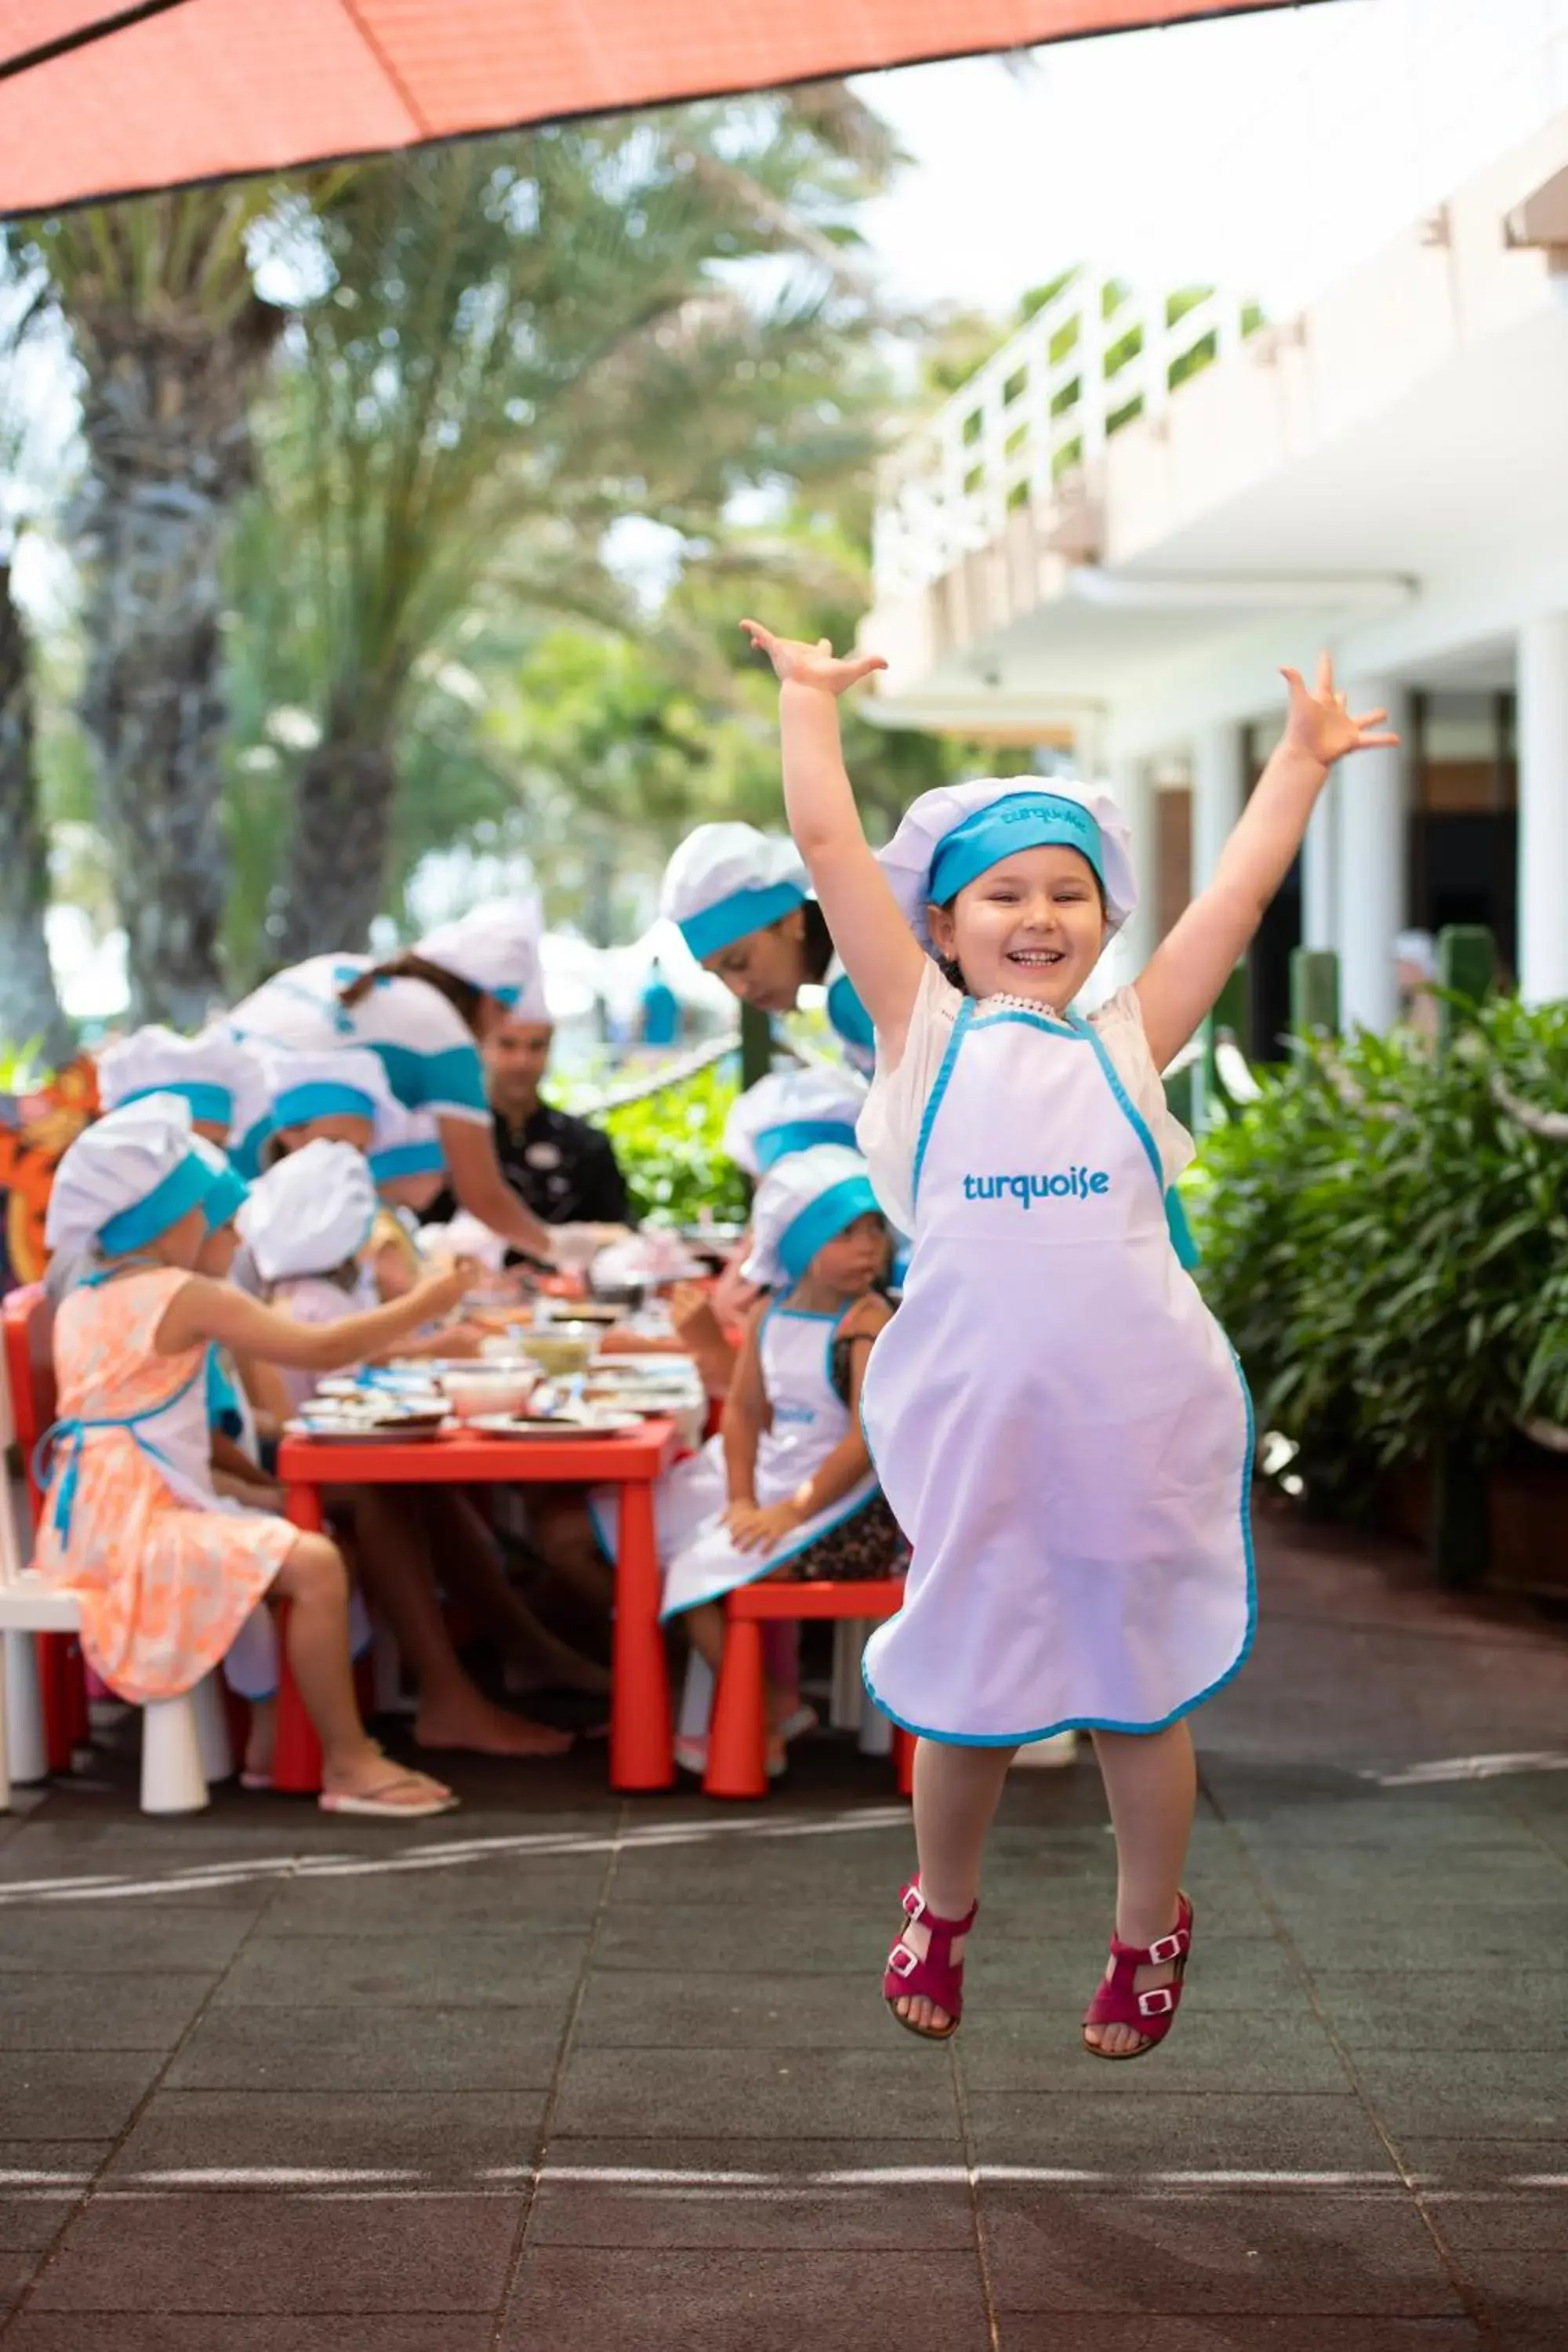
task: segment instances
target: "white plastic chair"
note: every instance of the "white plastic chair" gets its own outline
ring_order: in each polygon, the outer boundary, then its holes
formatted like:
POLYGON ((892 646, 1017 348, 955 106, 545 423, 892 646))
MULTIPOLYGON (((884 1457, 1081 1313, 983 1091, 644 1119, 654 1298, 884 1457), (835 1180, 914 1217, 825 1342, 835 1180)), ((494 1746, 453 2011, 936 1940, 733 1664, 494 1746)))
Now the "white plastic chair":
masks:
MULTIPOLYGON (((79 1605, 75 1593, 48 1586, 24 1563, 15 1498, 7 1478, 0 1503, 0 1646, 4 1652, 4 1671, 0 1673, 0 1811, 10 1810, 12 1780, 24 1784, 47 1778, 47 1762, 34 1636, 40 1633, 72 1634, 79 1628, 79 1605)), ((210 1675, 192 1692, 143 1707, 141 1810, 153 1814, 197 1811, 209 1803, 208 1781, 226 1777, 234 1767, 217 1676, 210 1675)), ((8 1378, 0 1361, 0 1454, 16 1440, 16 1425, 8 1378)))

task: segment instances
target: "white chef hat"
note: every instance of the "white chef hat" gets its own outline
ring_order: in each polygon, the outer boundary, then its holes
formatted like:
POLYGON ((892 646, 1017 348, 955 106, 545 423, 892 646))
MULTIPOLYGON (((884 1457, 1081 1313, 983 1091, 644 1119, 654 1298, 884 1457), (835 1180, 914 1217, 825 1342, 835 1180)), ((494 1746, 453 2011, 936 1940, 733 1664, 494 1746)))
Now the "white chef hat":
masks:
POLYGON ((206 1199, 213 1171, 195 1149, 190 1105, 182 1095, 149 1095, 110 1113, 84 1130, 65 1152, 55 1173, 46 1220, 46 1242, 49 1251, 82 1251, 94 1243, 108 1256, 124 1255, 147 1245, 206 1199))
POLYGON ((370 1156, 371 1175, 378 1186, 405 1176, 441 1173, 447 1166, 437 1118, 427 1112, 409 1110, 394 1101, 377 1120, 374 1145, 370 1156))
POLYGON ((850 1069, 811 1067, 768 1074, 740 1096, 730 1109, 722 1137, 723 1151, 750 1176, 757 1178, 788 1154, 827 1142, 855 1149, 856 1123, 868 1094, 865 1083, 850 1069))
POLYGON ((194 1121, 222 1125, 230 1137, 244 1133, 263 1108, 265 1080, 257 1056, 237 1038, 216 1024, 191 1038, 161 1025, 149 1024, 104 1048, 98 1064, 100 1098, 107 1110, 157 1094, 176 1094, 187 1099, 194 1121))
POLYGON ((317 1139, 276 1164, 254 1184, 237 1223, 264 1282, 331 1273, 362 1249, 369 1238, 377 1209, 375 1188, 367 1160, 351 1145, 317 1139))
POLYGON ((806 870, 795 844, 787 836, 765 835, 742 822, 700 824, 681 842, 666 866, 660 895, 660 913, 677 923, 692 954, 700 961, 741 938, 773 923, 805 901, 809 887, 806 870))
MULTIPOLYGON (((539 987, 540 940, 543 920, 537 891, 524 890, 509 898, 487 902, 426 933, 414 945, 415 955, 516 1009, 539 987)), ((535 1013, 527 1017, 548 1018, 546 1013, 535 1013)))
POLYGON ((235 1221, 251 1189, 232 1165, 226 1153, 200 1136, 192 1135, 191 1147, 208 1171, 208 1190, 203 1204, 209 1234, 235 1221))
POLYGON ((1008 856, 1037 845, 1057 844, 1080 850, 1097 873, 1105 894, 1108 940, 1127 920, 1138 905, 1129 827, 1107 787, 1064 779, 975 779, 921 794, 906 814, 890 843, 877 855, 899 905, 921 944, 930 949, 927 906, 947 903, 964 885, 1008 856))
POLYGON ((419 1246, 426 1256, 449 1255, 455 1258, 472 1258, 496 1275, 503 1271, 508 1246, 504 1239, 470 1213, 460 1209, 447 1224, 423 1224, 419 1232, 419 1246))
POLYGON ((743 1271, 745 1280, 768 1288, 801 1279, 817 1252, 862 1214, 880 1212, 865 1160, 843 1145, 821 1144, 787 1155, 763 1175, 752 1201, 752 1246, 743 1271))
POLYGON ((274 1129, 303 1126, 318 1118, 348 1115, 371 1121, 378 1138, 384 1122, 397 1111, 381 1056, 366 1046, 344 1046, 312 1052, 265 1045, 258 1049, 265 1067, 269 1091, 269 1114, 274 1129))
POLYGON ((1393 954, 1395 961, 1412 963, 1424 980, 1432 981, 1437 977, 1437 957, 1436 942, 1431 933, 1426 929, 1415 929, 1400 932, 1394 942, 1393 954))

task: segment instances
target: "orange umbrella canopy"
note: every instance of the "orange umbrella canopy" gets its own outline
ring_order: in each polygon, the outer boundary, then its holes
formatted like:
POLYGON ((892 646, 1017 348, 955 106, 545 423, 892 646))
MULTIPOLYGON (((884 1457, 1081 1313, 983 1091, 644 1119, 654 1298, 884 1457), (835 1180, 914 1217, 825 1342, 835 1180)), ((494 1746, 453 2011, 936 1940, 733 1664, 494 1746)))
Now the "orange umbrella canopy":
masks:
MULTIPOLYGON (((984 51, 1243 10, 1220 0, 0 0, 0 215, 32 212, 65 204, 403 147, 422 142, 984 51)), ((1247 9, 1290 5, 1290 0, 1243 0, 1247 9)))

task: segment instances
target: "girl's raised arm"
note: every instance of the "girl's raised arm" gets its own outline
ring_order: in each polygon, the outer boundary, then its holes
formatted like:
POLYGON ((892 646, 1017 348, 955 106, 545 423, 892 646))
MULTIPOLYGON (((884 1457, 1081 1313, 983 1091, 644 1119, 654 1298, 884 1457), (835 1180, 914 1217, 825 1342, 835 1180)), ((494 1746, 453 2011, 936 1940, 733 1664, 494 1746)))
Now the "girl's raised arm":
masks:
POLYGON ((760 624, 742 622, 753 646, 767 655, 779 678, 784 787, 789 827, 809 872, 831 936, 855 989, 875 1024, 879 1050, 890 1066, 900 1058, 927 960, 899 908, 865 835, 842 755, 837 704, 841 693, 887 665, 878 656, 836 658, 826 638, 813 646, 775 636, 760 624))
POLYGON ((1334 685, 1331 661, 1326 653, 1321 657, 1315 690, 1309 690, 1298 671, 1283 670, 1290 692, 1286 728, 1222 853, 1212 881, 1179 919, 1136 982, 1147 1040, 1157 1067, 1163 1068, 1189 1039, 1215 1003, 1300 850, 1314 805, 1335 761, 1359 750, 1397 746, 1398 735, 1378 730, 1386 714, 1381 709, 1352 717, 1334 685))

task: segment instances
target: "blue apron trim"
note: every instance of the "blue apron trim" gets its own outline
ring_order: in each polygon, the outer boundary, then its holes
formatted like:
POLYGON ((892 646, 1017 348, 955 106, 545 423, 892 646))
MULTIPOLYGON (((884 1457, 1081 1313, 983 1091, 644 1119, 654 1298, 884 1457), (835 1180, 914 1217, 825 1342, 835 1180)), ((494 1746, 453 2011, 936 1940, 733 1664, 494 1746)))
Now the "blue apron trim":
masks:
POLYGON ((362 1038, 356 1040, 380 1057, 393 1095, 406 1108, 432 1108, 437 1116, 446 1108, 489 1114, 482 1063, 476 1045, 455 1045, 428 1055, 391 1041, 362 1038))
POLYGON ((1245 1409, 1245 1438, 1240 1479, 1239 1511, 1247 1578, 1247 1622, 1238 1651, 1230 1664, 1209 1685, 1159 1720, 1142 1723, 1094 1717, 1068 1717, 1040 1727, 1008 1735, 963 1736, 930 1729, 899 1715, 878 1691, 863 1657, 862 1678, 870 1698, 893 1723, 910 1734, 945 1746, 1001 1748, 1031 1744, 1068 1730, 1118 1732, 1136 1736, 1151 1736, 1170 1727, 1225 1688, 1244 1667, 1253 1646, 1257 1626, 1257 1582, 1250 1501, 1256 1440, 1254 1413, 1250 1391, 1234 1348, 1229 1349, 1245 1409))
POLYGON ((974 1008, 973 1000, 966 998, 959 1012, 930 1097, 925 1108, 917 1140, 911 1175, 911 1202, 918 1209, 918 1195, 923 1164, 937 1114, 948 1087, 962 1042, 973 1019, 974 1008))
POLYGON ((1075 1014, 1074 1024, 1092 1045, 1108 1085, 1142 1143, 1162 1194, 1169 1235, 1180 1264, 1189 1271, 1200 1262, 1200 1255, 1187 1222, 1184 1206, 1173 1185, 1166 1185, 1163 1162, 1155 1139, 1141 1113, 1131 1100, 1101 1038, 1090 1024, 1075 1014))
POLYGON ((212 1429, 237 1441, 243 1435, 244 1423, 240 1410, 238 1393, 224 1365, 217 1343, 209 1343, 205 1376, 205 1396, 208 1423, 212 1429))
POLYGON ((41 1491, 50 1487, 59 1468, 59 1484, 53 1496, 52 1522, 62 1547, 68 1546, 86 1433, 94 1429, 122 1428, 130 1431, 136 1444, 168 1470, 175 1467, 153 1442, 137 1434, 139 1425, 167 1412, 206 1376, 207 1360, 205 1350, 198 1367, 167 1398, 132 1415, 70 1418, 57 1422, 40 1436, 32 1455, 31 1472, 41 1491))

